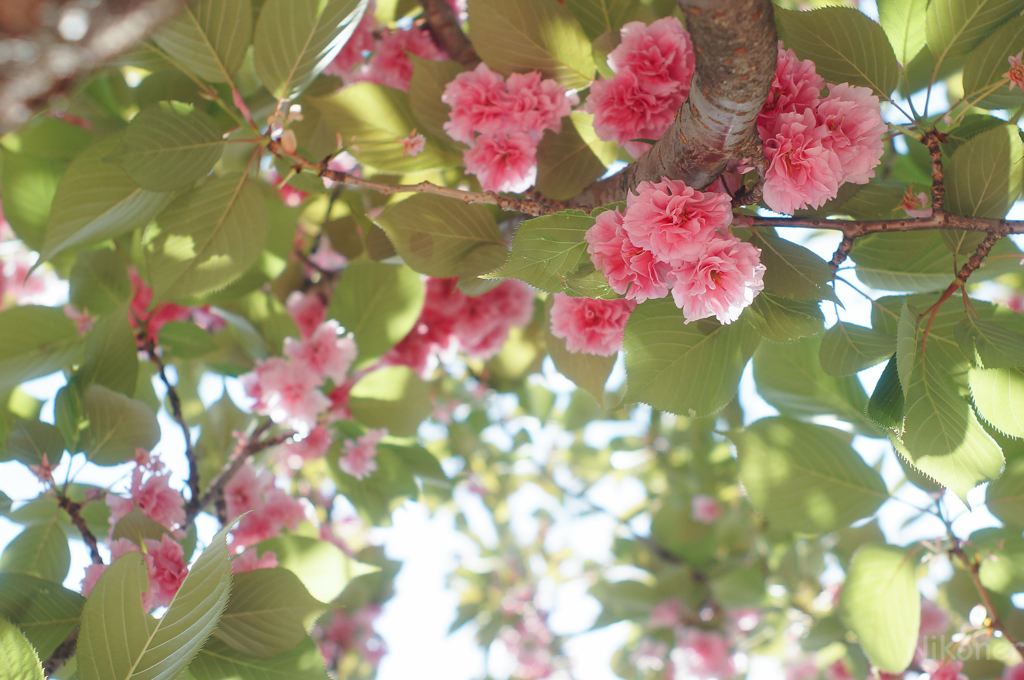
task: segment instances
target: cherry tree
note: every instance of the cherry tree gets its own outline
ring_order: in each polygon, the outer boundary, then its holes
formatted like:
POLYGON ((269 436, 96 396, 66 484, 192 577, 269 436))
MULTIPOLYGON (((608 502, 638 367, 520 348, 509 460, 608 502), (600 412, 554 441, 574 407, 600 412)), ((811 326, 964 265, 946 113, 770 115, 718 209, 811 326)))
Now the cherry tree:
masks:
POLYGON ((0 479, 0 514, 20 529, 0 555, 0 657, 10 678, 307 679, 373 677, 388 647, 373 625, 392 595, 400 563, 388 558, 373 532, 409 501, 452 512, 482 558, 450 574, 461 601, 452 630, 471 625, 482 650, 505 649, 514 678, 575 677, 551 592, 581 582, 601 607, 593 629, 616 624, 625 632, 612 669, 625 679, 757 677, 769 667, 786 679, 1024 677, 1024 479, 1024 255, 1010 236, 1024 233, 1024 222, 1007 218, 1024 189, 1024 0, 877 0, 877 21, 856 7, 755 0, 317 0, 152 0, 135 3, 0 3, 0 133, 0 461, 5 471, 30 470, 38 489, 0 479), (601 559, 574 553, 570 534, 591 517, 611 526, 601 559), (608 489, 636 489, 631 507, 612 508, 608 489), (515 526, 525 512, 536 520, 530 533, 515 526), (91 561, 75 573, 72 549, 91 561))

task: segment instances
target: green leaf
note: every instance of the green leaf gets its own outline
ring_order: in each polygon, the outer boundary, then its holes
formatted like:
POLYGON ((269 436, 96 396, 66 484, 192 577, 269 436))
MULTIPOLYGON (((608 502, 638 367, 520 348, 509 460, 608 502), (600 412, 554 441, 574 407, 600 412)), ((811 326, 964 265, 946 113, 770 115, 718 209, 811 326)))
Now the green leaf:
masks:
POLYGON ((154 414, 145 403, 127 397, 95 383, 84 393, 84 411, 90 425, 82 433, 82 445, 89 461, 98 465, 115 465, 129 461, 134 458, 136 448, 152 449, 160 439, 160 429, 154 414))
POLYGON ((594 223, 594 218, 580 211, 569 210, 562 212, 529 220, 520 225, 513 239, 512 249, 505 267, 491 274, 492 278, 513 278, 521 280, 548 293, 564 291, 564 279, 577 270, 581 263, 589 263, 585 234, 594 223))
POLYGON ((867 544, 861 547, 853 556, 841 594, 840 606, 844 622, 858 636, 858 641, 871 663, 884 672, 901 673, 910 664, 917 643, 920 618, 920 596, 917 586, 912 555, 899 548, 867 544))
POLYGON ((824 374, 819 360, 822 338, 819 336, 797 340, 789 344, 762 343, 754 355, 753 371, 757 392, 784 415, 803 420, 809 420, 822 415, 832 415, 853 425, 859 433, 875 436, 881 435, 874 426, 862 413, 868 398, 856 376, 834 377, 824 374))
POLYGON ((491 290, 501 284, 502 280, 480 278, 499 269, 505 264, 509 251, 505 246, 491 245, 480 246, 469 253, 459 266, 459 280, 456 286, 464 293, 471 296, 480 295, 491 290))
POLYGON ((804 247, 773 235, 760 232, 754 232, 749 242, 761 250, 761 263, 765 266, 764 281, 765 291, 775 295, 797 300, 835 300, 835 293, 828 284, 832 281, 833 275, 827 263, 816 254, 804 247))
POLYGON ((225 144, 215 121, 202 111, 174 102, 163 102, 159 105, 147 108, 134 117, 108 160, 122 169, 139 187, 153 191, 169 191, 187 188, 208 175, 222 155, 225 144))
POLYGON ((454 152, 449 137, 436 137, 428 127, 420 123, 414 114, 410 96, 399 90, 371 83, 358 83, 326 97, 308 97, 311 106, 319 112, 326 127, 333 134, 340 134, 347 144, 346 149, 364 165, 383 171, 401 173, 462 165, 462 155, 454 152), (411 135, 414 129, 425 136, 425 149, 414 157, 406 154, 401 140, 411 135))
POLYGON ((176 200, 160 217, 156 225, 147 230, 145 244, 149 274, 154 289, 154 302, 205 295, 219 289, 241 276, 258 258, 266 240, 269 227, 269 215, 261 193, 245 175, 238 174, 218 177, 176 200))
POLYGON ((969 381, 972 397, 979 415, 994 428, 1007 435, 1019 438, 1024 436, 1024 371, 1020 367, 991 369, 972 368, 969 372, 969 381))
POLYGON ((624 24, 632 20, 640 3, 636 0, 567 0, 566 6, 577 20, 590 38, 595 39, 608 32, 617 33, 624 24))
POLYGON ((162 326, 159 333, 159 343, 169 356, 185 359, 197 359, 217 350, 218 347, 210 332, 206 331, 189 321, 174 321, 162 326))
POLYGON ((792 300, 761 291, 754 299, 752 304, 746 312, 746 318, 763 337, 772 342, 786 343, 796 339, 813 336, 821 333, 824 328, 824 318, 817 301, 792 300))
POLYGON ((251 657, 266 659, 282 654, 292 649, 307 637, 306 632, 326 606, 312 597, 297 576, 287 569, 271 568, 240 573, 233 576, 231 596, 213 635, 241 654, 251 657))
POLYGON ((37 653, 21 631, 15 625, 4 618, 0 616, 0 675, 7 680, 44 680, 43 671, 37 653))
POLYGON ((183 67, 206 81, 214 83, 231 82, 231 77, 241 66, 252 37, 252 25, 253 13, 250 0, 201 0, 189 6, 184 6, 181 11, 153 35, 153 41, 183 67))
POLYGON ((786 47, 793 50, 800 59, 812 59, 818 73, 829 83, 844 83, 871 88, 876 95, 885 98, 895 89, 899 79, 899 69, 895 55, 884 30, 859 10, 847 7, 827 7, 806 12, 777 9, 775 15, 781 38, 786 47))
MULTIPOLYGON (((415 477, 425 477, 419 472, 423 467, 421 458, 424 454, 432 458, 431 454, 418 447, 400 446, 382 444, 378 446, 378 453, 375 459, 378 469, 360 481, 342 471, 337 463, 342 452, 342 442, 339 437, 327 454, 328 466, 340 493, 350 500, 363 517, 378 525, 388 522, 392 511, 400 499, 408 497, 417 498, 420 492, 415 477)), ((434 458, 434 475, 439 466, 434 458)))
POLYGON ((827 330, 822 339, 819 356, 822 368, 827 375, 837 377, 853 374, 876 365, 890 357, 894 352, 896 344, 894 337, 879 331, 838 320, 837 323, 827 330))
POLYGON ((416 119, 423 130, 428 131, 435 139, 452 141, 442 127, 449 119, 450 107, 440 100, 447 84, 451 82, 466 69, 457 62, 448 60, 444 61, 432 61, 409 54, 413 69, 408 92, 408 101, 416 119))
MULTIPOLYGON (((616 142, 603 140, 598 137, 593 124, 594 116, 581 110, 571 112, 569 118, 580 137, 589 145, 592 152, 605 166, 609 166, 618 159, 619 147, 616 142)), ((621 205, 625 210, 625 201, 604 207, 607 208, 621 205)), ((603 211, 596 208, 591 214, 595 217, 603 211)))
POLYGON ((129 322, 127 309, 123 307, 100 319, 86 337, 85 358, 80 371, 80 384, 83 390, 93 384, 99 384, 130 397, 135 394, 138 374, 138 348, 129 322))
POLYGON ((1008 20, 970 53, 963 71, 963 87, 966 97, 980 107, 990 109, 1014 109, 1024 104, 1024 94, 1017 90, 1011 90, 1008 83, 997 84, 1004 80, 1004 75, 1009 69, 1008 57, 1017 54, 1024 45, 1024 17, 1017 16, 1008 20))
POLYGON ((260 556, 271 550, 276 555, 279 566, 294 573, 313 597, 322 602, 333 602, 342 592, 351 580, 361 575, 377 571, 376 567, 359 562, 349 557, 336 546, 326 541, 295 534, 273 538, 260 542, 256 547, 260 556))
POLYGON ((1011 368, 1024 365, 1024 337, 997 324, 967 315, 954 329, 954 335, 964 355, 974 362, 980 364, 980 368, 1011 368))
POLYGON ((893 48, 897 60, 902 64, 907 64, 925 47, 925 12, 928 0, 880 0, 877 4, 880 24, 885 32, 893 48))
POLYGON ((339 53, 359 23, 366 8, 366 0, 266 0, 260 12, 253 39, 255 73, 276 99, 291 99, 307 87, 339 53))
POLYGON ((37 250, 42 248, 52 203, 66 165, 57 160, 16 153, 8 149, 0 149, 0 190, 2 190, 4 215, 15 233, 30 248, 37 250))
POLYGON ((470 28, 470 38, 479 55, 489 67, 506 75, 515 72, 540 71, 544 77, 554 79, 567 88, 579 88, 590 84, 595 74, 592 46, 584 30, 568 10, 560 4, 539 0, 470 0, 468 11, 474 18, 470 28))
POLYGON ((227 602, 232 580, 226 542, 229 525, 217 533, 193 566, 161 619, 154 619, 143 612, 140 594, 148 588, 147 570, 139 553, 129 553, 114 562, 99 579, 86 604, 83 614, 77 654, 79 677, 83 680, 174 680, 190 662, 214 629, 227 602))
POLYGON ((169 204, 173 197, 172 193, 148 191, 140 188, 117 166, 104 160, 120 143, 120 135, 112 135, 93 145, 72 162, 61 180, 54 197, 42 251, 42 260, 49 260, 68 247, 91 244, 119 236, 146 225, 169 204))
POLYGON ((908 392, 917 356, 919 315, 910 309, 906 301, 904 301, 897 326, 896 351, 897 368, 904 395, 908 392))
POLYGON ((91 250, 82 249, 79 254, 71 270, 69 278, 70 292, 70 301, 77 309, 87 311, 93 315, 102 315, 109 314, 122 307, 131 297, 132 289, 125 264, 118 254, 109 249, 91 250))
POLYGON ((1024 175, 1020 170, 1024 163, 1024 148, 1015 125, 1005 125, 978 134, 959 147, 946 167, 945 172, 947 209, 954 214, 993 218, 1004 218, 1013 204, 1020 197, 1024 175))
POLYGON ((425 288, 420 275, 405 265, 390 265, 373 262, 359 262, 348 265, 333 293, 327 315, 337 320, 347 331, 354 334, 358 350, 358 365, 364 365, 384 354, 407 335, 415 325, 423 307, 425 288))
POLYGON ((911 232, 870 235, 856 240, 850 255, 856 264, 858 278, 867 285, 877 289, 897 291, 927 292, 944 289, 951 282, 953 275, 953 256, 938 233, 930 231, 911 232))
POLYGON ((387 428, 390 434, 398 436, 414 436, 420 423, 432 410, 430 386, 419 378, 412 370, 405 366, 389 366, 371 372, 354 385, 350 394, 349 409, 356 420, 371 428, 387 428))
MULTIPOLYGON (((566 340, 556 337, 551 333, 550 322, 545 324, 545 343, 549 354, 557 370, 571 380, 579 387, 583 388, 593 395, 599 405, 604 403, 604 386, 617 359, 617 354, 605 357, 579 352, 570 352, 566 347, 566 340)), ((553 299, 551 296, 546 306, 548 320, 553 299)))
POLYGON ((657 408, 684 415, 709 415, 723 408, 734 398, 742 371, 760 341, 758 334, 747 324, 741 321, 728 326, 706 321, 687 324, 682 312, 668 299, 646 301, 635 309, 626 325, 624 342, 627 379, 626 402, 641 401, 657 408))
POLYGON ((889 496, 882 478, 853 450, 844 434, 834 429, 778 417, 761 419, 744 429, 736 441, 740 465, 740 479, 752 504, 771 522, 795 531, 819 534, 845 527, 853 522, 873 514, 889 496))
POLYGON ((216 639, 211 639, 200 651, 189 667, 189 671, 195 676, 196 680, 328 680, 322 657, 318 648, 309 636, 304 636, 302 641, 290 651, 270 659, 255 659, 246 657, 236 652, 227 645, 216 639))
POLYGON ((905 405, 905 398, 898 374, 898 364, 895 353, 887 363, 868 402, 865 412, 868 418, 878 426, 884 429, 896 432, 902 431, 905 405))
POLYGON ((561 133, 545 132, 536 152, 538 171, 535 189, 547 197, 556 200, 567 200, 577 195, 605 172, 606 166, 594 153, 587 141, 583 139, 573 124, 563 121, 561 133))
POLYGON ((912 373, 906 391, 906 414, 903 441, 915 467, 953 491, 966 503, 966 493, 980 482, 997 479, 1005 462, 999 447, 979 423, 970 405, 958 392, 952 383, 952 371, 957 369, 932 347, 938 340, 929 334, 927 354, 918 346, 912 373))
POLYGON ((926 14, 926 42, 937 62, 968 53, 988 34, 1014 15, 1024 10, 1024 4, 1019 0, 932 0, 928 6, 926 14))
POLYGON ((125 537, 140 548, 144 546, 144 541, 148 539, 160 541, 163 535, 170 535, 169 531, 162 525, 144 514, 137 505, 115 524, 111 533, 111 540, 115 541, 125 537))
POLYGON ((1019 529, 1024 529, 1024 458, 1018 458, 1009 461, 1005 470, 1000 478, 991 482, 988 486, 986 492, 986 506, 990 512, 1006 525, 1019 529))
POLYGON ((83 345, 73 323, 60 309, 40 306, 21 306, 0 312, 0 390, 8 389, 28 380, 47 375, 62 368, 73 361, 80 353, 83 345))
POLYGON ((29 525, 7 545, 0 557, 0 572, 24 574, 38 577, 46 581, 58 584, 64 581, 70 568, 71 557, 67 537, 54 515, 50 522, 29 525))
POLYGON ((17 625, 42 658, 49 658, 57 647, 79 624, 79 619, 86 598, 57 584, 24 574, 0 573, 0 615, 17 625))
POLYGON ((7 438, 7 453, 1 458, 5 460, 16 460, 26 465, 40 465, 45 454, 50 464, 56 466, 60 460, 64 450, 64 438, 56 427, 50 424, 34 420, 20 422, 10 433, 7 438))
POLYGON ((417 194, 400 202, 389 205, 376 221, 385 232, 407 265, 419 272, 436 277, 456 276, 462 261, 471 251, 481 246, 490 244, 503 245, 503 239, 496 223, 488 210, 481 205, 469 205, 440 196, 417 194))

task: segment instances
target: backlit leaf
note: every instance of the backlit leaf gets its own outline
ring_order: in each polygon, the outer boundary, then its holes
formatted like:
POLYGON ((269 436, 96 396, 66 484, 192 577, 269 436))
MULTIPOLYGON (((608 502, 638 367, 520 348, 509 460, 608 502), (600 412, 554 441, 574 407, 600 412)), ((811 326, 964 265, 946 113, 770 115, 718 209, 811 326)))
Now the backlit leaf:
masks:
POLYGON ((7 680, 44 680, 43 671, 37 653, 21 631, 13 623, 0 616, 0 674, 7 680))
POLYGON ((252 38, 252 24, 253 14, 250 0, 201 0, 185 7, 153 35, 154 42, 177 62, 203 79, 211 83, 228 82, 241 65, 252 38))
POLYGON ((996 109, 1003 108, 1007 109, 1016 108, 1024 104, 1024 94, 1018 89, 1010 89, 1009 84, 1002 82, 1009 69, 1008 57, 1017 54, 1024 46, 1024 17, 1017 16, 1010 19, 975 48, 969 55, 963 71, 963 86, 966 97, 977 105, 983 108, 996 109))
POLYGON ((49 658, 53 652, 79 624, 79 619, 85 600, 81 595, 66 589, 57 583, 22 574, 0 573, 0 615, 17 625, 42 658, 49 658))
POLYGON ((134 459, 136 448, 152 449, 160 438, 160 429, 153 411, 143 402, 132 399, 95 383, 84 393, 84 410, 90 426, 82 432, 82 444, 89 461, 99 465, 115 465, 134 459))
POLYGON ((564 291, 563 279, 574 272, 584 262, 589 262, 584 238, 587 231, 594 223, 594 218, 580 211, 570 210, 529 220, 520 225, 513 239, 512 250, 504 267, 491 275, 496 278, 513 278, 521 280, 548 293, 564 291))
POLYGON ((826 374, 833 376, 849 375, 871 367, 885 360, 892 355, 896 345, 894 337, 876 330, 841 321, 837 321, 823 336, 819 354, 822 367, 826 374))
POLYGON ((63 582, 69 572, 71 557, 67 537, 54 515, 50 522, 29 525, 7 545, 0 557, 0 572, 23 574, 34 576, 56 584, 63 582))
POLYGON ((28 380, 50 374, 70 363, 81 353, 83 344, 74 324, 60 309, 29 305, 13 308, 0 312, 0 390, 8 389, 28 380))
POLYGON ((1001 432, 1013 437, 1024 437, 1024 370, 1017 368, 996 368, 990 369, 972 368, 969 373, 969 381, 972 397, 979 414, 987 422, 1001 432))
POLYGON ((945 168, 946 195, 947 209, 956 214, 981 217, 1003 218, 1021 194, 1024 162, 1024 144, 1017 133, 1016 126, 1006 125, 980 133, 973 137, 958 148, 945 168))

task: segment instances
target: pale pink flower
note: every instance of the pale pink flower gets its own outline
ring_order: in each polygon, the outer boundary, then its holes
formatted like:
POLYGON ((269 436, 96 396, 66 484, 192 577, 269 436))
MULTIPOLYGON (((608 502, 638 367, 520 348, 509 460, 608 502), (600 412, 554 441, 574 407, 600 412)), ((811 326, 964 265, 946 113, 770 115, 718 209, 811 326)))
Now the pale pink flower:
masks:
POLYGON ((328 238, 322 236, 317 243, 316 250, 308 256, 308 261, 318 270, 322 272, 336 272, 341 270, 347 265, 348 261, 344 256, 333 249, 328 238))
POLYGON ((731 658, 728 642, 720 633, 691 628, 685 631, 680 646, 682 660, 683 664, 690 674, 702 679, 715 678, 722 680, 729 678, 736 672, 731 658))
POLYGON ((828 680, 853 680, 853 676, 847 666, 843 659, 839 659, 834 662, 825 668, 825 675, 828 680))
MULTIPOLYGON (((85 568, 85 576, 81 585, 81 594, 87 598, 95 586, 100 577, 108 567, 108 565, 98 564, 91 564, 85 568)), ((112 564, 123 555, 132 552, 139 552, 139 548, 130 539, 123 538, 111 543, 110 549, 111 555, 110 560, 110 564, 112 564)))
POLYGON ((487 191, 520 193, 526 190, 535 183, 537 174, 536 143, 527 133, 521 132, 486 134, 477 137, 472 147, 464 152, 466 171, 477 176, 483 190, 487 191))
POLYGON ((407 137, 400 140, 403 146, 403 156, 415 157, 424 150, 426 141, 425 137, 421 134, 417 134, 415 127, 407 137))
POLYGON ((428 32, 415 25, 409 28, 387 31, 376 46, 365 73, 359 76, 354 80, 364 80, 407 91, 413 72, 413 66, 408 54, 410 53, 426 60, 437 61, 447 60, 447 54, 434 43, 428 32))
POLYGON ((683 611, 683 607, 679 600, 671 599, 660 603, 651 608, 649 615, 648 622, 649 627, 653 629, 662 628, 673 628, 681 623, 683 611))
POLYGON ((375 2, 370 0, 358 25, 335 59, 324 69, 324 73, 330 75, 343 76, 347 74, 357 65, 362 63, 366 54, 373 50, 375 40, 374 32, 380 28, 374 14, 375 2))
POLYGON ((914 218, 923 218, 930 217, 932 213, 927 194, 920 192, 914 196, 911 188, 908 188, 903 197, 901 205, 908 216, 914 218))
POLYGON ((489 134, 497 132, 504 126, 506 114, 511 106, 511 101, 503 77, 482 63, 472 71, 461 73, 452 81, 447 84, 441 98, 443 102, 451 107, 450 119, 442 126, 452 139, 467 144, 472 144, 474 132, 489 134))
POLYGON ((737 319, 744 308, 749 306, 763 286, 762 280, 765 268, 759 261, 760 249, 731 236, 717 236, 706 242, 702 253, 694 260, 686 262, 671 274, 674 281, 672 292, 676 306, 683 310, 687 323, 714 315, 720 323, 727 324, 737 319))
POLYGON ((327 624, 320 624, 323 635, 321 651, 328 665, 335 664, 338 657, 349 651, 357 651, 361 658, 373 666, 377 666, 387 650, 385 643, 372 628, 372 623, 381 613, 380 605, 370 604, 350 615, 340 610, 335 610, 327 624))
POLYGON ((169 529, 184 525, 186 518, 184 507, 184 500, 180 492, 170 488, 168 483, 169 475, 151 475, 142 485, 137 482, 142 473, 137 468, 133 475, 132 495, 135 502, 146 516, 169 529))
POLYGON ((963 666, 963 661, 952 661, 945 663, 930 673, 930 680, 969 680, 967 676, 960 672, 963 666))
POLYGON ((697 522, 704 524, 713 524, 718 520, 722 513, 722 508, 720 503, 712 496, 705 494, 697 494, 691 500, 691 517, 697 522))
POLYGON ((947 613, 932 601, 922 597, 921 600, 921 613, 919 635, 923 637, 928 636, 940 635, 948 630, 950 625, 950 619, 947 613))
POLYGON ((506 116, 502 131, 509 132, 523 131, 539 142, 546 128, 561 133, 561 119, 570 113, 571 106, 578 104, 578 97, 574 94, 567 98, 564 88, 554 80, 544 79, 537 70, 526 74, 513 73, 508 77, 507 84, 509 103, 506 109, 506 116))
POLYGON ((310 337, 323 321, 325 316, 326 306, 319 294, 314 291, 305 294, 299 291, 294 291, 286 298, 286 308, 289 314, 298 327, 303 339, 310 337))
POLYGON ((303 439, 286 443, 282 448, 285 457, 296 456, 306 461, 322 457, 326 452, 333 441, 330 432, 325 426, 316 426, 303 439))
POLYGON ((253 410, 263 415, 270 415, 275 422, 294 420, 311 427, 316 425, 319 414, 327 410, 332 405, 327 396, 318 389, 324 377, 305 363, 290 362, 278 357, 270 357, 266 361, 258 362, 254 371, 239 377, 248 395, 258 400, 253 410))
POLYGON ((601 213, 585 236, 588 246, 587 250, 595 267, 603 272, 612 290, 640 303, 648 299, 666 297, 669 287, 666 277, 670 270, 669 265, 657 261, 651 252, 640 247, 632 242, 623 227, 623 217, 617 209, 601 213))
POLYGON ((823 125, 819 125, 813 111, 806 109, 801 113, 784 113, 777 116, 771 129, 759 128, 765 156, 769 164, 764 183, 764 199, 769 208, 782 214, 792 214, 797 210, 810 206, 817 208, 836 196, 843 172, 837 156, 823 144, 830 131, 823 125))
POLYGON ((135 506, 134 502, 130 499, 108 492, 105 497, 105 501, 110 510, 108 519, 111 532, 112 532, 118 521, 132 511, 135 506))
POLYGON ((262 494, 265 487, 273 483, 269 472, 265 470, 258 475, 252 463, 247 460, 229 480, 224 489, 227 517, 230 521, 243 513, 253 510, 262 503, 262 494))
POLYGON ((1011 93, 1015 85, 1024 91, 1024 60, 1024 49, 1016 55, 1011 55, 1007 58, 1010 65, 1010 70, 1001 76, 1010 80, 1009 89, 1011 93))
POLYGON ((302 502, 274 486, 273 477, 267 469, 257 472, 248 461, 225 486, 225 497, 228 520, 233 519, 248 511, 233 531, 233 545, 245 547, 278 535, 284 527, 294 530, 299 522, 305 518, 305 510, 302 502))
POLYGON ((374 459, 377 454, 377 447, 380 442, 388 433, 387 429, 369 429, 365 434, 357 437, 355 441, 347 438, 343 444, 345 453, 338 461, 339 467, 346 473, 360 480, 368 476, 378 469, 374 459))
POLYGON ((489 358, 498 352, 507 337, 509 328, 513 326, 521 327, 527 325, 533 317, 534 290, 521 281, 509 279, 484 294, 477 296, 466 296, 451 324, 451 333, 458 339, 461 349, 468 355, 479 358, 489 358))
POLYGON ((1001 678, 1004 680, 1024 680, 1024 663, 1012 666, 1006 666, 1003 671, 1001 678))
POLYGON ((829 94, 818 103, 817 116, 829 131, 822 144, 835 154, 842 168, 843 174, 839 181, 864 184, 875 176, 874 167, 878 165, 884 150, 882 136, 888 129, 880 114, 879 100, 868 88, 852 86, 845 84, 829 85, 829 94))
POLYGON ((182 546, 165 534, 159 541, 152 539, 143 539, 146 550, 144 557, 149 573, 149 589, 144 602, 144 608, 148 610, 169 605, 188 574, 184 561, 184 555, 182 546))
POLYGON ((643 84, 638 76, 631 71, 625 70, 610 78, 596 81, 591 85, 590 93, 584 106, 585 111, 594 115, 594 129, 600 139, 616 142, 627 150, 633 158, 638 158, 650 148, 650 143, 632 140, 647 139, 656 140, 662 136, 670 126, 683 99, 678 93, 664 98, 643 90, 643 84))
POLYGON ((767 100, 758 117, 757 122, 758 127, 773 128, 777 117, 784 113, 801 113, 807 108, 815 109, 818 105, 819 96, 826 83, 816 72, 814 63, 810 60, 799 60, 792 50, 785 49, 780 41, 778 45, 778 57, 775 75, 767 100))
POLYGON ((640 22, 629 22, 621 28, 621 42, 608 56, 608 64, 616 74, 626 69, 635 74, 640 80, 643 90, 658 96, 677 95, 685 100, 695 66, 695 59, 690 37, 676 17, 666 17, 655 21, 648 26, 640 22))
POLYGON ((559 293, 555 295, 551 310, 551 332, 556 337, 565 339, 567 349, 571 352, 580 352, 601 356, 614 356, 622 347, 624 328, 632 311, 637 304, 631 300, 606 300, 572 297, 559 293))
POLYGON ((307 339, 300 341, 290 338, 285 339, 283 353, 291 359, 296 369, 310 371, 321 378, 329 377, 337 384, 343 382, 357 354, 356 344, 351 334, 342 337, 338 336, 339 327, 337 321, 332 319, 319 325, 307 339))
POLYGON ((89 314, 87 308, 83 308, 81 313, 70 304, 63 305, 62 310, 67 317, 76 323, 76 329, 79 334, 82 335, 90 331, 98 318, 89 314))
POLYGON ((702 250, 706 241, 717 231, 725 233, 732 220, 731 200, 728 195, 694 190, 680 180, 663 180, 657 183, 640 182, 635 193, 627 193, 627 209, 623 219, 623 227, 633 244, 651 251, 658 260, 677 266, 684 260, 695 258, 702 250))
POLYGON ((275 551, 266 551, 262 556, 258 556, 256 548, 249 547, 231 561, 231 573, 236 574, 260 569, 273 568, 278 567, 278 562, 275 551))

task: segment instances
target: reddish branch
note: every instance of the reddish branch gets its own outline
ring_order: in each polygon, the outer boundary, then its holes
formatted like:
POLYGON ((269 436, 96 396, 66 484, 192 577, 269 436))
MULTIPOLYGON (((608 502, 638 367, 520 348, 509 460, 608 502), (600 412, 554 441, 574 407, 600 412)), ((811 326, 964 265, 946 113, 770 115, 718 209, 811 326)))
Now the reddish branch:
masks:
POLYGON ((975 555, 974 559, 968 558, 962 548, 960 540, 955 537, 951 536, 952 546, 949 550, 950 557, 955 555, 968 571, 982 602, 988 613, 986 624, 990 631, 999 631, 1005 639, 1011 643, 1018 651, 1024 653, 1024 642, 1018 642, 1007 630, 987 590, 981 582, 980 577, 981 560, 979 556, 975 555))
POLYGON ((678 0, 694 44, 696 67, 688 99, 679 110, 671 127, 645 155, 618 174, 594 184, 571 201, 571 207, 589 209, 621 200, 643 180, 681 179, 694 188, 704 189, 721 174, 729 160, 757 156, 761 146, 754 123, 766 100, 775 70, 777 51, 777 37, 770 0, 678 0))
POLYGON ((82 504, 70 500, 65 494, 58 492, 57 495, 59 505, 69 516, 73 525, 78 529, 84 541, 89 548, 91 557, 93 564, 103 564, 103 560, 99 553, 97 545, 97 539, 91 532, 81 514, 82 504))
POLYGON ((474 69, 482 62, 461 27, 457 16, 446 0, 420 0, 424 13, 425 23, 435 43, 455 61, 470 70, 474 69))

